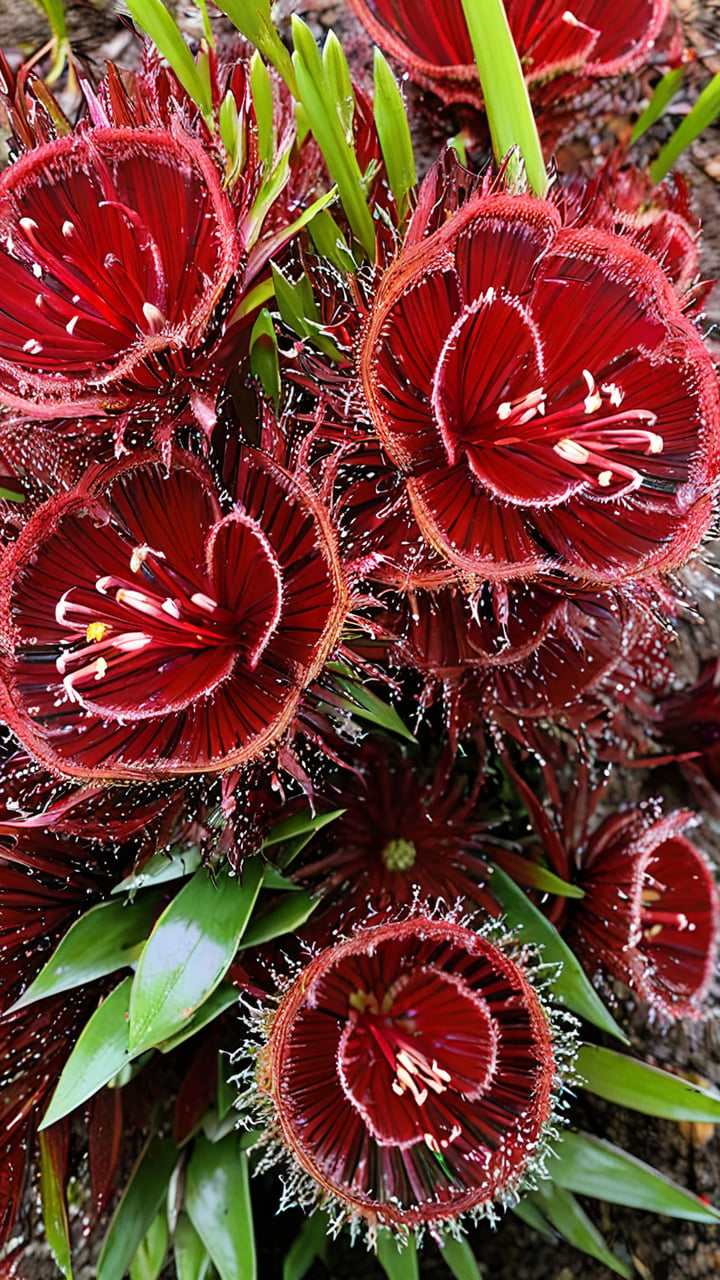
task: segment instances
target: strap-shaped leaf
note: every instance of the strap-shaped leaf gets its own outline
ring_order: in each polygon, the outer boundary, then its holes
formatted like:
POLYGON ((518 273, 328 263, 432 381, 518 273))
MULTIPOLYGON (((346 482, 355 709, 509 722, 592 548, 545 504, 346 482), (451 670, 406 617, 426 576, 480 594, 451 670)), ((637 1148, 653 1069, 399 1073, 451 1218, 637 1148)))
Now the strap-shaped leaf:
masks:
POLYGON ((556 1158, 549 1162, 548 1170, 553 1182, 569 1191, 614 1203, 698 1222, 715 1223, 720 1222, 720 1211, 705 1203, 698 1197, 644 1162, 606 1141, 588 1134, 565 1131, 556 1147, 556 1158))
POLYGON ((187 1214, 181 1210, 173 1234, 173 1248, 177 1280, 204 1280, 211 1264, 210 1256, 203 1242, 193 1226, 187 1214))
POLYGON ((675 1120, 684 1120, 714 1123, 720 1122, 720 1094, 710 1092, 679 1077, 626 1055, 603 1047, 585 1044, 580 1047, 576 1065, 586 1087, 593 1093, 613 1103, 631 1108, 644 1114, 675 1120))
POLYGON ((67 1154, 67 1133, 59 1134, 51 1129, 39 1134, 40 1160, 40 1191, 46 1239, 58 1266, 66 1280, 73 1280, 69 1226, 65 1190, 65 1169, 67 1154))
POLYGON ((447 1235, 440 1246, 443 1259, 455 1280, 482 1280, 482 1275, 469 1243, 466 1238, 457 1239, 447 1235))
POLYGON ((186 877, 196 871, 201 864, 202 858, 200 850, 196 845, 187 848, 173 850, 172 854, 160 853, 153 855, 141 870, 126 877, 111 891, 113 896, 169 882, 173 880, 186 877))
POLYGON ((203 1137, 196 1138, 186 1177, 184 1206, 196 1231, 202 1240, 222 1280, 255 1280, 256 1266, 252 1210, 250 1197, 247 1155, 240 1151, 237 1134, 233 1132, 214 1144, 203 1137))
POLYGON ((631 138, 631 143, 635 143, 663 114, 667 106, 680 89, 685 73, 685 67, 681 66, 671 70, 664 75, 655 87, 652 97, 646 109, 642 112, 632 131, 631 138))
POLYGON ((401 1243, 386 1229, 379 1229, 377 1235, 377 1255, 378 1261, 390 1280, 419 1280, 419 1274, 416 1245, 413 1236, 409 1237, 406 1243, 401 1243))
POLYGON ((129 1060, 127 1016, 132 979, 128 976, 97 1008, 82 1031, 63 1069, 40 1128, 45 1129, 86 1101, 118 1074, 129 1060))
POLYGON ((137 1250, 130 1265, 130 1280, 157 1280, 163 1267, 169 1239, 167 1216, 164 1206, 155 1216, 137 1250))
POLYGON ((334 683, 343 695, 346 708, 354 717, 364 720, 381 729, 397 734, 413 744, 416 740, 395 709, 376 695, 359 681, 345 674, 345 669, 338 664, 328 664, 334 675, 334 683))
POLYGON ((319 903, 319 897, 305 890, 285 895, 268 910, 255 916, 246 931, 241 942, 241 948, 261 945, 270 940, 301 928, 309 918, 319 903))
POLYGON ((173 17, 160 0, 127 0, 127 5, 133 19, 148 34, 163 56, 169 62, 177 77, 191 98, 198 106, 207 120, 211 120, 213 116, 212 95, 208 76, 200 71, 173 17))
POLYGON ((280 74, 296 98, 297 87, 290 57, 271 19, 270 0, 215 0, 217 6, 230 20, 241 33, 246 36, 280 74))
POLYGON ((328 1218, 322 1211, 316 1210, 305 1221, 298 1235, 293 1242, 284 1259, 282 1280, 302 1280, 318 1256, 322 1259, 325 1255, 329 1230, 328 1218))
POLYGON ((403 225, 408 209, 408 198, 416 183, 416 172, 413 148, 408 121, 399 87, 387 62, 380 50, 375 46, 374 53, 374 117, 389 183, 397 206, 398 226, 403 225))
POLYGON ((603 1263, 614 1273, 628 1280, 632 1280, 633 1270, 613 1253, 600 1233, 572 1193, 554 1184, 543 1182, 530 1197, 539 1205, 546 1218, 573 1247, 603 1263))
POLYGON ((280 401, 281 385, 277 339, 271 315, 267 309, 262 308, 252 328, 250 338, 250 363, 251 371, 259 380, 265 395, 273 404, 276 410, 280 401))
POLYGON ((129 1046, 132 1053, 136 1054, 183 1031, 190 1019, 218 986, 231 964, 240 939, 252 912, 262 882, 262 861, 256 857, 246 862, 240 881, 223 868, 214 882, 205 868, 200 868, 161 915, 141 955, 131 988, 129 1046))
POLYGON ((52 995, 73 989, 132 963, 136 957, 136 949, 146 938, 157 915, 161 894, 155 891, 139 895, 131 903, 114 897, 93 907, 73 924, 30 986, 16 1003, 15 1008, 21 1008, 52 995))
POLYGON ((264 847, 268 848, 296 838, 306 834, 314 834, 344 814, 346 809, 337 809, 326 813, 314 815, 307 809, 289 818, 276 823, 271 829, 264 841, 264 847))
POLYGON ((651 179, 657 184, 666 176, 679 157, 712 122, 720 112, 720 72, 718 72, 704 89, 686 116, 650 168, 651 179))
POLYGON ((575 955, 565 943, 555 928, 504 871, 495 865, 490 883, 492 891, 507 914, 509 924, 523 941, 530 941, 542 947, 543 959, 549 963, 558 963, 561 967, 558 978, 552 983, 552 990, 572 1011, 626 1043, 627 1039, 610 1014, 591 985, 575 955))
POLYGON ((143 1152, 133 1171, 113 1218, 103 1244, 97 1266, 97 1280, 123 1280, 138 1249, 163 1202, 178 1155, 177 1147, 170 1140, 154 1138, 143 1152))

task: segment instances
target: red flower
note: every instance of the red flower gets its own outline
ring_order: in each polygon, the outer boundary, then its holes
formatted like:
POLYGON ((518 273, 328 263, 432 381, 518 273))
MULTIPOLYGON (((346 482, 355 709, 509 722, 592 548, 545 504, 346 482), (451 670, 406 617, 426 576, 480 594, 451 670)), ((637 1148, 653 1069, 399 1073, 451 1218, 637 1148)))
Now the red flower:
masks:
POLYGON ((7 557, 5 593, 0 608, 6 639, 4 716, 30 754, 44 765, 67 776, 131 779, 222 770, 256 758, 286 734, 306 686, 315 678, 337 639, 345 616, 346 594, 328 521, 318 501, 277 464, 259 453, 245 452, 232 495, 223 501, 208 465, 180 454, 168 474, 152 454, 101 470, 94 479, 38 509, 7 557))
POLYGON ((203 420, 203 404, 213 403, 226 370, 218 366, 217 348, 242 249, 230 203, 223 192, 217 170, 199 143, 177 129, 98 129, 61 138, 34 149, 8 167, 0 180, 0 290, 13 303, 0 314, 0 400, 39 418, 116 413, 140 407, 151 414, 190 401, 203 420))
POLYGON ((452 906, 459 900, 476 904, 497 915, 498 908, 485 886, 488 871, 482 854, 490 839, 477 794, 478 786, 470 787, 465 778, 451 775, 445 755, 428 776, 417 761, 387 741, 368 738, 353 759, 344 760, 353 772, 344 776, 332 799, 346 811, 313 842, 311 854, 293 867, 294 878, 303 884, 319 884, 325 901, 313 918, 327 934, 326 906, 334 917, 366 917, 369 911, 384 912, 412 902, 415 897, 452 906))
POLYGON ((317 955, 297 976, 269 1022, 267 1044, 260 1052, 257 1084, 271 1114, 270 1131, 313 1183, 322 1200, 330 1196, 345 1217, 403 1230, 444 1222, 466 1211, 482 1212, 512 1196, 541 1155, 558 1079, 558 1053, 549 1019, 520 962, 485 937, 451 921, 419 917, 366 929, 317 955))
MULTIPOLYGON (((530 85, 540 84, 569 70, 590 77, 607 76, 639 66, 647 60, 656 39, 669 14, 669 0, 629 0, 624 5, 617 0, 577 0, 570 11, 561 0, 506 0, 507 19, 530 85)), ((460 0, 443 0, 438 4, 420 6, 409 0, 350 0, 353 8, 376 42, 405 65, 414 80, 433 91, 447 103, 458 101, 482 106, 482 97, 471 43, 460 0)))
POLYGON ((693 815, 680 811, 653 823, 642 813, 633 810, 610 816, 592 836, 583 854, 577 881, 587 896, 572 905, 566 938, 589 970, 600 966, 638 992, 651 1005, 670 1018, 698 1017, 714 977, 717 957, 720 901, 711 872, 701 852, 681 833, 693 815))
POLYGON ((658 264, 619 237, 589 228, 562 227, 558 209, 549 201, 498 193, 473 197, 437 231, 419 240, 418 231, 382 279, 365 333, 359 362, 365 397, 381 445, 402 476, 412 511, 424 538, 463 582, 526 576, 554 568, 602 585, 680 564, 706 531, 711 517, 710 488, 719 470, 720 401, 710 358, 658 264))

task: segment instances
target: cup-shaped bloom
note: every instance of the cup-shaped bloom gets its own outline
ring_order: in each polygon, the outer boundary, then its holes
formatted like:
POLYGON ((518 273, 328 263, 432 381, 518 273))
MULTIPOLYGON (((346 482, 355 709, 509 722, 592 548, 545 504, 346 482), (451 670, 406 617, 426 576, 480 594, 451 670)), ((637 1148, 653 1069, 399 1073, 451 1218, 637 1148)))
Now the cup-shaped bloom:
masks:
MULTIPOLYGON (((669 14, 669 0, 575 0, 571 10, 560 0, 506 0, 507 19, 530 86, 540 84, 564 72, 581 72, 584 77, 607 76, 631 69, 645 62, 669 14)), ((457 101, 482 106, 482 97, 472 45, 460 0, 441 0, 431 5, 417 5, 411 0, 351 0, 351 5, 376 42, 400 61, 417 83, 432 90, 446 103, 457 101)))
POLYGON ((189 401, 198 405, 215 396, 223 374, 215 359, 225 309, 241 253, 234 216, 213 161, 197 141, 175 129, 99 128, 67 136, 33 149, 7 168, 0 180, 0 291, 6 302, 0 314, 0 400, 42 419, 113 413, 140 406, 153 411, 189 401))
POLYGON ((367 406, 382 447, 403 477, 414 515, 425 539, 464 580, 504 579, 560 568, 571 576, 606 585, 634 575, 678 565, 698 543, 711 518, 710 488, 719 470, 720 400, 711 360, 659 264, 622 238, 594 228, 563 226, 557 207, 547 201, 498 193, 473 197, 436 232, 407 246, 381 280, 361 347, 360 369, 367 406))
POLYGON ((346 593, 329 522, 319 501, 275 462, 258 452, 245 454, 232 497, 223 493, 208 465, 180 454, 168 473, 153 454, 104 469, 95 479, 37 509, 8 556, 5 596, 0 606, 6 640, 4 716, 24 746, 37 761, 66 776, 132 779, 221 770, 252 760, 278 741, 290 725, 305 687, 318 673, 338 637, 346 611, 346 593))
POLYGON ((602 968, 638 992, 648 1003, 669 1018, 698 1017, 715 975, 720 921, 720 901, 710 868, 700 851, 682 833, 693 815, 681 811, 649 824, 646 816, 632 810, 609 817, 590 838, 577 879, 586 896, 572 905, 567 932, 569 943, 589 970, 602 968))
POLYGON ((560 1070, 551 1021, 519 960, 486 937, 454 922, 420 916, 370 927, 317 955, 296 977, 268 1022, 267 1041, 258 1056, 257 1085, 269 1116, 269 1137, 284 1145, 294 1165, 313 1181, 305 1195, 329 1198, 348 1219, 365 1219, 372 1234, 378 1224, 402 1231, 449 1220, 467 1211, 481 1212, 511 1197, 542 1153, 560 1070))

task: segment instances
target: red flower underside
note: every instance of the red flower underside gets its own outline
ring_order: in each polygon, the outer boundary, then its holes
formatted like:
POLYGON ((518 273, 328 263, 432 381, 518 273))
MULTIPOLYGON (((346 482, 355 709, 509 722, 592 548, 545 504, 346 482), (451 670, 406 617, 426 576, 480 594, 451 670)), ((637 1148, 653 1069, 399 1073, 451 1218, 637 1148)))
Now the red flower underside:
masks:
POLYGON ((317 956, 282 1002, 271 1031, 271 1085, 285 1139, 304 1168, 355 1211, 383 1222, 412 1225, 440 1219, 488 1201, 522 1176, 549 1113, 553 1058, 545 1017, 521 970, 493 945, 462 928, 440 921, 413 920, 372 930, 317 956))
POLYGON ((559 230, 551 205, 526 198, 480 197, 388 271, 379 291, 361 354, 361 372, 368 405, 383 448, 404 473, 412 509, 427 541, 462 572, 488 578, 531 573, 555 563, 570 573, 602 582, 680 562, 711 518, 706 489, 718 466, 718 395, 709 357, 656 264, 616 237, 591 230, 559 230))
POLYGON ((67 137, 33 150, 6 170, 0 182, 0 291, 6 302, 0 305, 0 398, 41 416, 117 409, 143 400, 156 408, 158 398, 190 379, 202 384, 220 376, 209 367, 209 352, 202 349, 215 311, 239 263, 239 246, 231 210, 212 163, 196 141, 158 130, 100 129, 67 137))
POLYGON ((11 618, 6 719, 34 757, 69 776, 137 777, 221 769, 256 756, 287 730, 304 687, 318 671, 342 624, 346 600, 330 533, 320 508, 268 459, 249 454, 244 458, 235 507, 223 517, 208 471, 188 458, 168 475, 155 461, 116 469, 94 499, 78 494, 59 499, 37 514, 14 550, 5 618, 11 618))

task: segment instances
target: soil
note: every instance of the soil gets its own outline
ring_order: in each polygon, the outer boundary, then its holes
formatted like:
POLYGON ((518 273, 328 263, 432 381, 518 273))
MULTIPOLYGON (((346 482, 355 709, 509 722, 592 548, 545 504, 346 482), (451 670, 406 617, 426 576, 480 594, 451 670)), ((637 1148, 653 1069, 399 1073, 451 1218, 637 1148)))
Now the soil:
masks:
MULTIPOLYGON (((700 1195, 720 1201, 720 1131, 708 1126, 681 1126, 630 1113, 582 1093, 573 1113, 573 1122, 605 1136, 700 1195)), ((716 1280, 720 1275, 720 1229, 584 1201, 584 1206, 620 1257, 633 1264, 642 1280, 716 1280)), ((604 1280, 611 1272, 561 1242, 550 1243, 510 1215, 494 1230, 483 1224, 470 1232, 470 1240, 484 1275, 495 1280, 604 1280)), ((669 1030, 650 1024, 645 1011, 618 997, 614 1014, 628 1029, 635 1049, 645 1060, 720 1088, 720 1027, 714 1014, 700 1026, 676 1026, 669 1030)), ((697 56, 671 114, 656 125, 643 143, 643 153, 654 155, 709 77, 720 69, 720 0, 678 0, 687 42, 697 56)), ((126 65, 133 55, 133 37, 120 0, 68 0, 68 31, 74 50, 96 74, 108 57, 126 65)), ((680 166, 691 188, 694 206, 703 224, 702 273, 706 279, 720 275, 720 126, 714 125, 689 151, 680 166)), ((269 1177, 256 1182, 253 1193, 258 1221, 264 1222, 258 1272, 261 1280, 274 1280, 282 1274, 282 1257, 302 1224, 301 1214, 289 1212, 276 1219, 277 1184, 269 1177)), ((317 35, 334 27, 355 67, 368 67, 369 41, 343 0, 281 0, 279 22, 287 22, 291 8, 302 15, 317 35)), ((27 54, 47 40, 46 21, 28 0, 0 0, 0 46, 27 54)), ((371 1280, 384 1274, 372 1255, 360 1245, 351 1250, 343 1239, 329 1243, 325 1262, 317 1261, 308 1273, 309 1280, 371 1280)), ((438 119, 436 102, 407 85, 418 123, 416 134, 419 167, 426 170, 449 133, 447 116, 438 119)), ((697 583, 709 624, 686 642, 704 656, 717 651, 718 635, 714 574, 698 566, 697 583)), ((22 1273, 26 1280, 52 1280, 58 1273, 38 1232, 25 1252, 22 1273)), ((716 286, 707 303, 705 325, 709 340, 720 356, 720 287, 716 286)), ((78 1250, 76 1280, 92 1280, 98 1243, 95 1232, 78 1250)), ((423 1252, 419 1273, 428 1280, 450 1274, 432 1243, 423 1252)), ((197 11, 188 3, 174 3, 173 7, 186 30, 199 34, 197 11)), ((565 141, 565 156, 588 156, 587 131, 583 136, 565 141)), ((676 804, 689 803, 678 774, 663 779, 676 804)), ((719 832, 705 829, 704 846, 720 866, 719 832)), ((619 137, 628 122, 622 113, 609 126, 619 137)))

